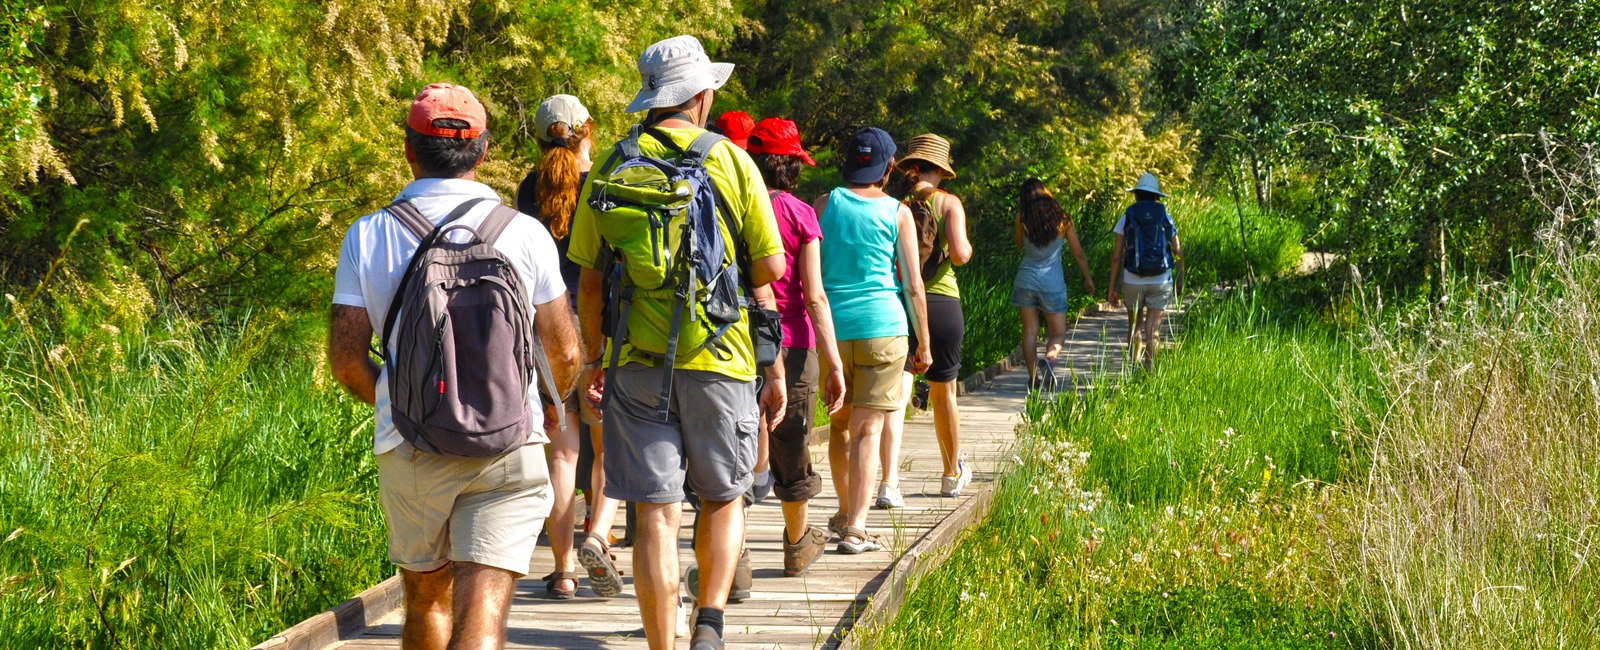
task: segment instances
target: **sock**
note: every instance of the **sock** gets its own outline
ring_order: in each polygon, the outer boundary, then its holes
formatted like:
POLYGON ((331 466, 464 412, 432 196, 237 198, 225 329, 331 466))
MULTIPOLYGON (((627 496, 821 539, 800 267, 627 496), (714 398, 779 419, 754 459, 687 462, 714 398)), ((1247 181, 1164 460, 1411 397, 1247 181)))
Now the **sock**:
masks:
POLYGON ((700 608, 696 622, 696 626, 703 625, 709 626, 716 632, 719 637, 723 636, 724 624, 724 611, 721 609, 705 608, 700 608))

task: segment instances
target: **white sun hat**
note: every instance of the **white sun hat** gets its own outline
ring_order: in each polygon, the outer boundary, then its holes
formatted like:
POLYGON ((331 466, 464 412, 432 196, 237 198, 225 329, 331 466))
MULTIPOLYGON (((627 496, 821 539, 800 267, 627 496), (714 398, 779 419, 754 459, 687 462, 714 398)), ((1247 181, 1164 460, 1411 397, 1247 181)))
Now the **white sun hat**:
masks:
POLYGON ((637 61, 637 66, 641 79, 641 89, 626 109, 629 113, 681 105, 704 90, 722 88, 734 69, 734 64, 711 62, 697 38, 689 35, 680 35, 656 43, 646 48, 637 61))
POLYGON ((1159 196, 1166 197, 1167 195, 1160 190, 1159 183, 1156 176, 1150 172, 1145 172, 1139 179, 1135 186, 1126 190, 1126 192, 1143 191, 1149 192, 1159 196))

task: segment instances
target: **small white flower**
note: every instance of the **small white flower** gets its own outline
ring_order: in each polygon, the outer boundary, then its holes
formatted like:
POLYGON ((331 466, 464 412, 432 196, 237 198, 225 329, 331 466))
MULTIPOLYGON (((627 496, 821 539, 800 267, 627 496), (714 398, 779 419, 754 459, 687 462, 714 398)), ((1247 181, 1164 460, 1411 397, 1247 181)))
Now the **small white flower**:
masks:
POLYGON ((971 599, 971 595, 967 591, 963 590, 959 596, 959 600, 964 603, 969 601, 971 599))

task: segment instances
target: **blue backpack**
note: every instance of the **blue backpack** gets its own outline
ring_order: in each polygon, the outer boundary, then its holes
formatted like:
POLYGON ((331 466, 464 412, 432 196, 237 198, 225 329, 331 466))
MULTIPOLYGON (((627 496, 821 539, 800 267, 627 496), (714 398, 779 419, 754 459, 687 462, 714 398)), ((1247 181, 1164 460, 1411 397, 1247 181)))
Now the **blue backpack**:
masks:
POLYGON ((1156 201, 1137 201, 1125 210, 1123 266, 1126 271, 1142 277, 1157 276, 1169 271, 1173 262, 1169 244, 1175 232, 1164 205, 1156 201))

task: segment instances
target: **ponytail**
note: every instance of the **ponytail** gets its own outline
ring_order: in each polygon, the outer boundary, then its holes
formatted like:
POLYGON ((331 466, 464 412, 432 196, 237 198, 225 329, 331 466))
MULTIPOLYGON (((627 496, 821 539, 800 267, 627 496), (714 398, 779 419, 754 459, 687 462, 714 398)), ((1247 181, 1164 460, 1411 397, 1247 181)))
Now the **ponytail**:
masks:
POLYGON ((544 151, 537 168, 538 178, 536 187, 540 217, 554 238, 560 239, 568 236, 572 217, 581 191, 577 152, 580 145, 593 131, 592 120, 575 130, 560 122, 551 124, 546 139, 539 142, 544 151))

